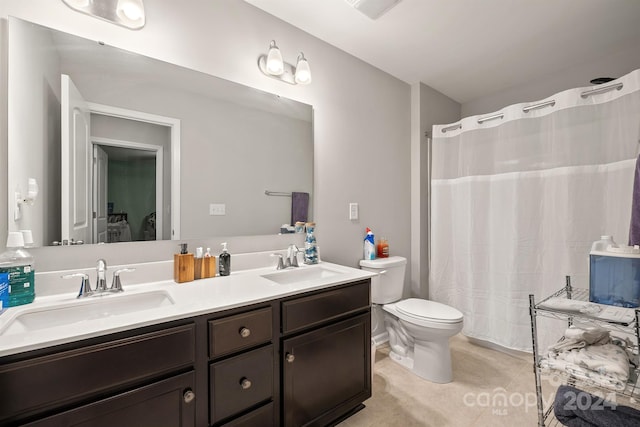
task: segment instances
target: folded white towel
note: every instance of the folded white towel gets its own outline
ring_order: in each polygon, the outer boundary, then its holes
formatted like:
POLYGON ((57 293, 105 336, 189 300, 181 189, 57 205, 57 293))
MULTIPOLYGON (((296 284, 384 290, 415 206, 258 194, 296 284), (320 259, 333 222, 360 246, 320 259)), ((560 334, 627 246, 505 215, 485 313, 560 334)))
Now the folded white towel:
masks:
POLYGON ((560 352, 550 351, 547 358, 542 361, 540 366, 565 371, 583 380, 588 380, 600 385, 618 390, 624 389, 629 378, 630 362, 629 355, 625 348, 617 344, 611 343, 598 345, 588 345, 583 348, 578 348, 560 352))
POLYGON ((635 313, 634 309, 593 303, 585 301, 574 300, 561 297, 553 297, 539 304, 540 309, 541 308, 572 313, 577 313, 589 317, 627 325, 635 320, 635 313))
POLYGON ((596 345, 607 344, 611 342, 610 333, 608 330, 602 328, 596 327, 580 328, 575 326, 571 326, 565 331, 564 335, 559 342, 549 347, 549 351, 558 352, 583 348, 589 345, 596 345))

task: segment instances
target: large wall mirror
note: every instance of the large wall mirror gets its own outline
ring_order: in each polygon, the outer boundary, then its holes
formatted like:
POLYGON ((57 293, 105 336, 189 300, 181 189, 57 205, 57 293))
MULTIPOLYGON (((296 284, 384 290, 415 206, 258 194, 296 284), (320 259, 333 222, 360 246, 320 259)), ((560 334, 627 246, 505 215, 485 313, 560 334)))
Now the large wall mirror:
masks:
POLYGON ((65 240, 92 243, 276 234, 291 221, 293 195, 311 194, 313 187, 313 148, 312 107, 229 81, 10 17, 8 44, 8 158, 9 230, 32 229, 35 246, 45 246, 65 240), (37 183, 38 193, 33 201, 29 199, 30 180, 37 183))

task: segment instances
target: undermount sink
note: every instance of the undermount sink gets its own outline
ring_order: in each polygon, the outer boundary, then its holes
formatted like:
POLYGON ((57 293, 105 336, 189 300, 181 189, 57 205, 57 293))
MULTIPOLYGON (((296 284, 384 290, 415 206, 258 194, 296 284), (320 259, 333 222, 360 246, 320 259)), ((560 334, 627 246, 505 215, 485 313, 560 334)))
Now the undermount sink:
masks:
POLYGON ((92 320, 127 314, 161 307, 173 305, 174 301, 166 291, 141 292, 143 293, 95 296, 59 305, 42 308, 28 308, 13 319, 0 331, 0 335, 4 336, 25 333, 92 320))
POLYGON ((322 265, 317 265, 313 266, 307 266, 296 268, 289 268, 260 276, 279 284, 290 284, 328 278, 341 274, 341 271, 332 269, 322 265))

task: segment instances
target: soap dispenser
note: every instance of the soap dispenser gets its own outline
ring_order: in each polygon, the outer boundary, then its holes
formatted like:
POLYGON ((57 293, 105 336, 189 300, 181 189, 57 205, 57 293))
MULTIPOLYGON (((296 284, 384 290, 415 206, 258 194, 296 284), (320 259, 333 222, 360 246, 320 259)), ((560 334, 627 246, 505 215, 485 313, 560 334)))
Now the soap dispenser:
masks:
POLYGON ((178 283, 182 283, 192 281, 194 280, 194 257, 192 253, 188 253, 186 243, 183 243, 179 245, 180 247, 180 254, 174 254, 174 281, 178 283))
POLYGON ((231 272, 230 268, 231 256, 228 251, 227 246, 227 241, 222 243, 223 248, 222 252, 219 256, 219 272, 220 276, 228 276, 231 272))

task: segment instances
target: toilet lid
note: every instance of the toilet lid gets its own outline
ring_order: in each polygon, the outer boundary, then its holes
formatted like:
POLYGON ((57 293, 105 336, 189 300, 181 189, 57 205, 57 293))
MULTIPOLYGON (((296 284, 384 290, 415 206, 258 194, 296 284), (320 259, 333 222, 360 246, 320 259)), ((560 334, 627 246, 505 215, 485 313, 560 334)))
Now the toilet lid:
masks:
POLYGON ((455 323, 463 320, 463 315, 460 311, 452 307, 433 301, 415 298, 410 298, 396 303, 396 307, 399 312, 412 317, 429 320, 434 322, 447 323, 455 323))

